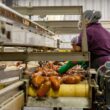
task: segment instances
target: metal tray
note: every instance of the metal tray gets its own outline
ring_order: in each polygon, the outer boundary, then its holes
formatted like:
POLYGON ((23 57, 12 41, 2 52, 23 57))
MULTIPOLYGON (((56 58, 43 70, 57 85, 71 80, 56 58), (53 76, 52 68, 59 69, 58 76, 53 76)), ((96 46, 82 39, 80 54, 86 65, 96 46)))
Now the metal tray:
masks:
POLYGON ((19 69, 20 70, 15 70, 7 71, 1 70, 0 73, 0 80, 7 79, 7 78, 18 77, 16 76, 20 77, 23 72, 23 70, 19 69))

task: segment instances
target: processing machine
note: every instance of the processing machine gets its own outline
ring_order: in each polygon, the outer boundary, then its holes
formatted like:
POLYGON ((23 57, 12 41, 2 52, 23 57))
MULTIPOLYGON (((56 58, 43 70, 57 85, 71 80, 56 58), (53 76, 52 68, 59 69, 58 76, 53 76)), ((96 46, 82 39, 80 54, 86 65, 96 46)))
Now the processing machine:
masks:
MULTIPOLYGON (((42 107, 53 108, 56 110, 58 109, 60 110, 64 108, 79 108, 83 109, 102 110, 110 110, 110 79, 110 62, 107 62, 106 64, 102 66, 96 71, 93 69, 88 68, 86 71, 85 80, 78 84, 72 85, 61 85, 59 93, 57 93, 51 91, 48 98, 47 96, 46 98, 40 100, 36 97, 34 97, 28 96, 29 79, 28 78, 24 78, 23 74, 24 72, 24 68, 10 70, 6 70, 4 65, 3 64, 0 68, 0 110, 25 110, 29 108, 33 109, 38 107, 42 107), (55 97, 56 95, 57 94, 57 97, 55 97)), ((63 52, 65 53, 53 51, 54 52, 47 52, 43 51, 39 52, 26 52, 28 51, 22 52, 4 52, 4 46, 9 46, 13 47, 17 46, 22 47, 30 47, 30 45, 16 44, 8 43, 4 43, 4 38, 5 38, 9 40, 10 40, 10 34, 5 35, 7 31, 3 29, 5 29, 4 23, 2 22, 1 21, 0 28, 0 32, 4 35, 0 35, 3 37, 2 41, 0 41, 1 50, 0 55, 0 61, 22 61, 26 62, 31 61, 69 61, 67 60, 76 61, 89 61, 90 63, 90 55, 88 51, 86 32, 86 29, 83 20, 82 28, 83 26, 82 48, 82 52, 63 52)), ((50 36, 54 35, 54 33, 49 31, 50 30, 45 29, 41 26, 30 20, 25 18, 20 14, 13 10, 1 4, 0 5, 0 14, 1 16, 12 20, 10 26, 13 26, 14 24, 22 29, 26 29, 30 32, 30 28, 33 33, 36 33, 41 36, 50 36)), ((48 50, 47 46, 31 45, 31 47, 38 48, 42 50, 48 50)), ((82 13, 82 6, 81 8, 78 12, 82 13)), ((54 48, 52 47, 51 49, 56 49, 56 45, 54 48)), ((9 22, 8 25, 10 24, 9 22)), ((45 38, 47 37, 42 37, 45 38)))
MULTIPOLYGON (((28 90, 27 92, 28 85, 29 83, 27 79, 23 79, 22 75, 21 75, 23 71, 21 70, 23 69, 19 70, 4 71, 3 68, 1 68, 0 73, 0 86, 2 87, 0 91, 0 110, 7 110, 5 109, 12 110, 19 110, 28 108, 37 107, 50 107, 55 109, 62 108, 76 108, 91 109, 91 108, 95 110, 109 110, 110 108, 110 91, 109 93, 110 87, 109 88, 110 79, 110 62, 107 62, 106 64, 100 67, 97 71, 97 72, 93 69, 88 70, 86 76, 86 81, 80 84, 74 85, 74 91, 78 92, 77 93, 76 97, 74 94, 66 96, 67 97, 63 96, 63 98, 60 93, 60 96, 56 98, 48 97, 46 99, 42 100, 38 100, 37 97, 35 98, 28 96, 28 90), (80 102, 80 106, 79 104, 80 102)), ((65 90, 62 85, 61 89, 65 90)), ((72 93, 67 90, 66 92, 70 93, 72 93)), ((67 87, 67 89, 71 88, 72 87, 67 87)), ((65 92, 64 90, 63 92, 65 92)), ((72 92, 72 89, 71 90, 72 92)), ((51 95, 52 97, 52 94, 51 95)))

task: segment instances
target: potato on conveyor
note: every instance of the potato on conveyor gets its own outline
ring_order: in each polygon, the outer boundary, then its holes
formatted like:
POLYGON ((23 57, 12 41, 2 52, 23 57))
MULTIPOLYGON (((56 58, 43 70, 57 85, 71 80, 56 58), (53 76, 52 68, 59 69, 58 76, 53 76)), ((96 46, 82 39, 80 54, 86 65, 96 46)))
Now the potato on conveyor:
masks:
POLYGON ((79 83, 81 80, 81 76, 80 75, 76 75, 74 76, 76 80, 76 83, 79 83))
POLYGON ((42 76, 36 76, 32 78, 32 82, 35 87, 39 88, 41 85, 41 84, 45 82, 45 78, 42 76))
POLYGON ((76 80, 74 76, 65 76, 62 78, 63 82, 63 83, 68 84, 75 84, 76 82, 76 80))
POLYGON ((76 84, 80 82, 81 81, 81 77, 77 75, 76 76, 68 75, 67 76, 63 76, 62 81, 63 79, 63 83, 68 84, 76 84))
POLYGON ((51 82, 50 81, 46 81, 48 82, 43 83, 40 87, 37 92, 37 96, 39 97, 43 97, 47 95, 48 91, 49 91, 51 86, 51 82))
POLYGON ((56 76, 52 76, 50 77, 51 85, 52 89, 55 91, 59 90, 60 86, 60 79, 56 76))

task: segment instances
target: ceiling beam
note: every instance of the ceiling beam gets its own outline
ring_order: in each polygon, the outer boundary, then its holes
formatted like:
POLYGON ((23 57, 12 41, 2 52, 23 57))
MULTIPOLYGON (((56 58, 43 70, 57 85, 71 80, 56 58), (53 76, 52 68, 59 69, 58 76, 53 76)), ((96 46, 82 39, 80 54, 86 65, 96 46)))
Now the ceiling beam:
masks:
POLYGON ((81 15, 82 13, 82 6, 35 6, 27 7, 21 6, 23 7, 20 6, 18 7, 12 7, 13 9, 22 14, 27 15, 45 15, 43 16, 48 15, 81 15))
POLYGON ((34 21, 37 23, 43 26, 48 28, 49 27, 53 28, 56 27, 78 27, 78 21, 34 21))
MULTIPOLYGON (((78 30, 78 21, 69 20, 71 21, 67 20, 69 21, 66 20, 64 21, 34 21, 43 26, 44 26, 44 27, 49 29, 57 34, 66 34, 77 33, 81 32, 78 30)), ((100 22, 104 28, 109 29, 110 29, 110 21, 100 21, 100 22)))
POLYGON ((55 33, 56 34, 76 34, 80 32, 78 29, 79 28, 67 27, 58 27, 54 28, 47 28, 49 29, 55 33))
MULTIPOLYGON (((77 21, 69 20, 66 20, 62 21, 33 21, 43 26, 48 27, 77 27, 78 25, 78 21, 76 20, 77 21)), ((99 22, 103 25, 102 26, 108 29, 110 29, 110 21, 101 21, 99 22)))
POLYGON ((37 22, 39 24, 52 31, 56 34, 74 34, 75 32, 75 34, 80 32, 78 29, 78 24, 77 26, 78 22, 79 21, 34 21, 37 22))

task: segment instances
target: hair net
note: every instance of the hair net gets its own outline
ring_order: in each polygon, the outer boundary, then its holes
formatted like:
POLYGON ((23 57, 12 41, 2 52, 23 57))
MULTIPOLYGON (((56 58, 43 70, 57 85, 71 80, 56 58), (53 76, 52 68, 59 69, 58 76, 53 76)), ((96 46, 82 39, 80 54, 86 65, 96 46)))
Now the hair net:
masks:
POLYGON ((71 44, 77 44, 78 40, 78 37, 73 37, 71 41, 71 44))
POLYGON ((84 18, 89 20, 89 23, 94 23, 99 21, 100 18, 101 20, 101 16, 102 16, 100 11, 88 10, 86 10, 83 14, 84 18))

